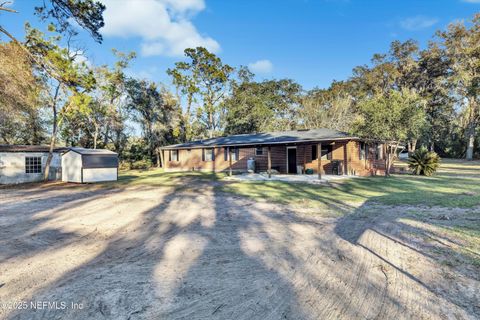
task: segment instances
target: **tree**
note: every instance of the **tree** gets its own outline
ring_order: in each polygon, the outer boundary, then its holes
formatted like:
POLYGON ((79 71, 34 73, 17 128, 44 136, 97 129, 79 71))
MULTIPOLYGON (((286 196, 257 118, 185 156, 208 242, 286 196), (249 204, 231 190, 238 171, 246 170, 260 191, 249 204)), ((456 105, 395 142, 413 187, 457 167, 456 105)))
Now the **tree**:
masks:
MULTIPOLYGON (((89 32, 96 42, 102 42, 102 37, 99 31, 104 25, 103 16, 103 12, 106 7, 101 2, 93 0, 52 0, 43 2, 40 6, 35 7, 35 13, 43 22, 48 21, 54 24, 59 32, 64 33, 76 33, 75 28, 72 24, 72 20, 89 32)), ((0 3, 0 12, 18 13, 18 12, 7 7, 8 1, 0 3)), ((13 41, 18 42, 9 32, 0 25, 0 32, 3 33, 13 41)))
POLYGON ((391 42, 389 53, 387 57, 388 61, 395 67, 394 88, 400 91, 416 89, 417 84, 415 80, 418 70, 418 56, 419 50, 417 41, 412 40, 408 40, 404 42, 397 41, 391 42))
POLYGON ((465 134, 467 142, 466 149, 466 160, 473 160, 476 130, 480 120, 480 14, 476 14, 472 20, 472 24, 469 28, 462 23, 454 23, 449 25, 447 31, 437 33, 442 40, 441 44, 445 50, 447 55, 451 62, 450 66, 452 70, 449 80, 456 95, 458 104, 462 106, 462 115, 465 120, 465 134))
POLYGON ((377 95, 360 101, 358 107, 359 117, 354 124, 352 128, 352 133, 373 142, 381 142, 385 143, 386 158, 385 165, 385 175, 388 176, 399 146, 403 142, 407 139, 410 132, 423 125, 424 118, 423 101, 419 98, 417 94, 411 91, 404 90, 400 92, 392 90, 385 95, 377 95))
POLYGON ((267 80, 260 82, 251 81, 251 77, 246 73, 239 75, 243 78, 242 82, 234 84, 231 96, 227 98, 223 106, 226 111, 226 119, 225 134, 235 134, 259 132, 271 131, 290 130, 295 128, 296 124, 296 119, 300 98, 301 89, 300 85, 289 79, 275 80, 267 80))
POLYGON ((149 147, 149 156, 152 160, 155 153, 156 156, 156 163, 159 168, 161 162, 160 147, 167 144, 173 138, 176 112, 176 103, 166 90, 159 90, 155 83, 144 80, 138 80, 133 78, 128 80, 127 84, 128 100, 128 108, 132 111, 134 120, 140 123, 145 141, 149 147))
POLYGON ((184 62, 178 62, 175 69, 168 69, 167 74, 172 77, 173 83, 177 89, 177 98, 180 102, 180 93, 185 96, 186 102, 186 106, 185 111, 182 115, 183 121, 185 128, 185 134, 184 141, 189 141, 194 138, 194 134, 192 126, 192 112, 193 104, 197 102, 196 96, 199 92, 199 87, 197 87, 196 82, 194 78, 194 74, 196 74, 196 71, 191 70, 189 65, 184 62))
POLYGON ((52 111, 52 127, 49 152, 45 166, 44 179, 48 181, 50 165, 53 155, 53 151, 55 147, 58 131, 64 115, 67 110, 75 105, 76 99, 68 99, 71 94, 75 95, 80 94, 93 89, 95 85, 95 78, 84 62, 78 63, 75 59, 79 51, 72 50, 69 45, 65 48, 60 47, 58 43, 62 38, 59 36, 54 36, 46 39, 44 34, 37 30, 32 28, 27 24, 26 28, 27 32, 25 45, 36 61, 41 60, 45 60, 51 69, 48 73, 45 68, 37 66, 38 71, 45 81, 49 83, 49 87, 44 91, 50 107, 52 111))
MULTIPOLYGON (((174 69, 168 69, 167 73, 172 77, 174 83, 181 92, 187 95, 187 104, 186 113, 184 117, 187 126, 191 125, 190 114, 193 103, 197 102, 201 105, 196 106, 196 120, 198 124, 199 131, 196 135, 203 135, 203 132, 207 132, 209 137, 212 137, 222 129, 222 124, 223 111, 221 107, 223 99, 228 91, 230 78, 234 69, 228 65, 223 63, 219 57, 202 47, 185 49, 185 56, 190 60, 187 62, 177 62, 174 69)), ((189 128, 186 134, 192 135, 189 128)))
POLYGON ((0 43, 0 138, 5 143, 39 143, 43 140, 42 129, 42 122, 39 115, 40 107, 42 103, 40 94, 45 85, 40 78, 35 75, 34 67, 27 53, 13 41, 8 43, 0 43), (22 127, 27 127, 31 129, 29 132, 17 129, 22 127))
POLYGON ((132 60, 136 58, 136 53, 132 52, 126 53, 113 49, 113 53, 117 60, 112 67, 105 65, 95 69, 95 77, 98 83, 96 92, 93 93, 101 106, 105 106, 106 117, 103 123, 103 145, 105 146, 111 142, 115 151, 121 156, 125 145, 127 141, 126 130, 127 128, 126 123, 128 116, 128 110, 125 102, 127 94, 127 77, 125 72, 132 60))
POLYGON ((372 67, 366 65, 360 66, 353 69, 353 75, 350 80, 352 84, 352 88, 358 98, 367 97, 372 97, 376 95, 387 94, 391 89, 396 89, 395 84, 399 75, 395 65, 389 60, 387 55, 383 54, 375 54, 371 60, 372 67))
POLYGON ((85 93, 77 93, 69 98, 73 101, 71 101, 71 108, 66 109, 63 116, 64 118, 61 134, 67 145, 79 146, 96 149, 99 143, 101 131, 107 119, 107 105, 102 104, 100 100, 85 93))
POLYGON ((410 169, 412 169, 413 174, 417 175, 421 175, 430 176, 434 174, 439 167, 440 157, 434 152, 430 151, 429 152, 427 148, 423 147, 414 152, 408 159, 408 165, 410 169))
POLYGON ((445 51, 440 48, 437 43, 430 42, 428 48, 419 52, 418 71, 412 80, 416 83, 420 95, 425 101, 425 108, 426 124, 424 130, 424 141, 429 147, 430 151, 434 151, 436 146, 442 148, 444 153, 451 138, 451 127, 455 122, 456 117, 453 106, 453 98, 449 95, 450 91, 447 80, 450 73, 450 61, 447 56, 445 51))
POLYGON ((314 89, 307 92, 302 101, 302 107, 299 111, 301 125, 306 128, 328 128, 341 131, 348 131, 356 117, 355 108, 355 99, 352 90, 352 84, 349 82, 333 82, 331 86, 327 89, 314 89))
POLYGON ((71 20, 73 20, 79 25, 90 33, 96 42, 102 42, 102 36, 99 31, 104 26, 103 13, 107 6, 98 1, 92 0, 52 0, 48 1, 43 1, 42 5, 35 8, 35 12, 43 22, 53 18, 57 27, 57 30, 62 33, 74 31, 71 20))

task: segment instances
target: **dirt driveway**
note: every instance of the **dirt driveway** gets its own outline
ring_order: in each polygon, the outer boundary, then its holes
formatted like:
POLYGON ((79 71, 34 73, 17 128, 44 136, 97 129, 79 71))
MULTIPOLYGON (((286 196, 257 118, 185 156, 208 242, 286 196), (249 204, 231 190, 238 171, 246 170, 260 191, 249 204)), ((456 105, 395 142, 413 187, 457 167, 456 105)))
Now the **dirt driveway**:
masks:
POLYGON ((378 214, 362 214, 365 210, 337 219, 296 212, 288 207, 240 197, 219 191, 215 186, 218 182, 186 180, 177 187, 153 187, 143 186, 104 189, 93 186, 33 187, 0 190, 0 318, 17 319, 363 319, 473 319, 480 316, 479 279, 468 270, 453 273, 423 250, 423 240, 414 236, 408 237, 418 226, 401 227, 396 218, 403 210, 371 206, 367 210, 378 214))

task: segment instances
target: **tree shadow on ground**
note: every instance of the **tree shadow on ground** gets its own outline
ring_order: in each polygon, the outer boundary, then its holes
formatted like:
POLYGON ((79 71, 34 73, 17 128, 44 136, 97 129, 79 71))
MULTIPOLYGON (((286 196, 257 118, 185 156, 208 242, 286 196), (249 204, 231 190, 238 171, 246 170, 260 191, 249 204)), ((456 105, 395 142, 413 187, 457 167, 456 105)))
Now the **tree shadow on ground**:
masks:
MULTIPOLYGON (((397 233, 389 227, 395 220, 376 221, 368 206, 357 211, 353 206, 338 203, 335 199, 321 198, 329 210, 343 210, 346 216, 335 223, 330 220, 301 215, 282 206, 252 201, 224 192, 208 179, 179 178, 178 186, 171 188, 158 189, 158 201, 151 202, 148 209, 140 212, 135 207, 129 208, 128 215, 138 214, 138 218, 115 229, 109 237, 97 240, 103 244, 83 262, 75 264, 51 281, 37 286, 30 296, 37 301, 66 301, 84 304, 83 310, 17 310, 8 318, 21 319, 66 318, 75 319, 297 319, 406 318, 421 315, 439 316, 437 305, 443 303, 446 309, 453 306, 471 313, 471 310, 459 304, 448 295, 439 292, 418 275, 410 274, 390 256, 364 244, 363 237, 374 226, 380 236, 372 238, 368 245, 377 240, 388 241, 381 233, 395 239, 397 233), (402 299, 396 290, 389 287, 387 276, 394 271, 407 279, 396 289, 412 291, 426 289, 412 298, 402 299), (366 214, 367 221, 359 219, 360 214, 366 214)), ((67 216, 74 206, 90 210, 89 201, 81 204, 67 202, 61 211, 67 216)), ((156 190, 150 186, 135 191, 140 200, 145 190, 156 190)), ((88 237, 75 240, 80 244, 92 241, 88 237)), ((420 248, 418 252, 428 258, 428 250, 420 248)), ((25 223, 35 224, 34 220, 25 223)))
MULTIPOLYGON (((480 253, 464 248, 468 245, 458 238, 458 234, 450 231, 459 226, 469 231, 480 232, 480 215, 478 209, 452 209, 437 207, 426 208, 403 205, 391 206, 383 204, 388 195, 373 197, 351 213, 339 219, 335 227, 335 233, 345 240, 371 254, 390 267, 397 273, 413 281, 434 295, 438 296, 455 305, 469 316, 475 318, 480 317, 480 307, 477 303, 479 298, 478 293, 480 286, 480 253)), ((403 195, 407 198, 418 196, 413 192, 403 195)), ((449 194, 443 194, 436 192, 437 196, 449 197, 449 194)))
MULTIPOLYGON (((142 213, 139 223, 121 228, 101 252, 85 263, 62 275, 60 279, 34 292, 32 298, 39 301, 72 301, 87 306, 82 310, 25 310, 16 312, 10 316, 16 319, 28 319, 62 317, 83 319, 88 318, 183 318, 223 318, 226 305, 237 305, 235 315, 245 319, 254 314, 255 306, 250 304, 241 306, 235 303, 242 299, 250 299, 259 293, 249 288, 251 284, 262 280, 269 273, 274 283, 265 282, 265 286, 284 282, 280 276, 275 277, 273 272, 244 254, 241 249, 237 230, 229 226, 230 216, 228 212, 220 212, 215 208, 221 200, 216 198, 211 183, 197 180, 192 189, 174 189, 164 196, 161 203, 142 213), (232 268, 239 263, 245 264, 251 268, 232 268), (182 310, 178 310, 177 299, 182 299, 182 310), (195 303, 193 309, 187 302, 191 297, 195 303), (223 257, 222 250, 228 251, 228 258, 223 257), (185 216, 180 216, 183 208, 185 216), (227 283, 229 278, 233 287, 227 283), (225 293, 218 297, 221 290, 225 293)), ((286 282, 276 296, 290 297, 289 286, 286 282)), ((281 313, 294 308, 282 299, 281 313)))

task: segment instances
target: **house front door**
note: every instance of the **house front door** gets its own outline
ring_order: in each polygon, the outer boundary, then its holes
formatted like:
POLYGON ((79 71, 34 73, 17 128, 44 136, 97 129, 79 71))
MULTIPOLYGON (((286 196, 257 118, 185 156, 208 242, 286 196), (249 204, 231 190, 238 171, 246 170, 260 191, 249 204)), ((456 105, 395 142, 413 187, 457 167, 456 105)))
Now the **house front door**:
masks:
POLYGON ((296 148, 288 148, 287 151, 287 173, 297 174, 297 169, 296 167, 297 165, 296 158, 296 148))

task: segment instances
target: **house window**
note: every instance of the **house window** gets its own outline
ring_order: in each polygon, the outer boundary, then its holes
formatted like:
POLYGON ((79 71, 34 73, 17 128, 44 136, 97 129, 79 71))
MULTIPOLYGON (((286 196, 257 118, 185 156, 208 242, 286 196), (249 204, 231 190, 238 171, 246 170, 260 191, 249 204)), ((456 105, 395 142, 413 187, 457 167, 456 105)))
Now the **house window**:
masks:
POLYGON ((228 150, 230 150, 230 157, 232 161, 238 161, 239 157, 239 150, 238 148, 234 148, 230 147, 231 148, 225 147, 224 150, 224 160, 227 161, 228 161, 228 150))
POLYGON ((332 147, 330 146, 322 146, 321 155, 322 155, 322 159, 331 160, 332 158, 332 147))
POLYGON ((230 148, 230 154, 232 161, 238 161, 239 157, 239 149, 237 148, 230 148))
POLYGON ((170 161, 179 161, 179 155, 178 150, 171 150, 170 153, 170 161))
POLYGON ((263 154, 263 147, 257 147, 256 150, 255 155, 258 156, 262 156, 263 154))
MULTIPOLYGON (((331 160, 332 151, 332 147, 330 146, 322 146, 321 154, 323 159, 331 160)), ((318 159, 318 155, 317 152, 318 148, 317 145, 312 145, 312 160, 314 160, 318 159)))
POLYGON ((378 160, 382 160, 383 158, 383 144, 377 144, 376 149, 376 159, 378 160))
POLYGON ((25 172, 28 173, 42 173, 42 168, 41 157, 26 157, 25 160, 25 172))
POLYGON ((312 145, 312 151, 311 149, 312 156, 312 160, 314 160, 318 159, 317 156, 317 145, 312 145))
POLYGON ((359 142, 359 158, 360 160, 364 160, 366 156, 366 146, 365 142, 359 142))
POLYGON ((212 148, 208 148, 210 149, 203 149, 203 161, 214 161, 214 149, 212 148))

